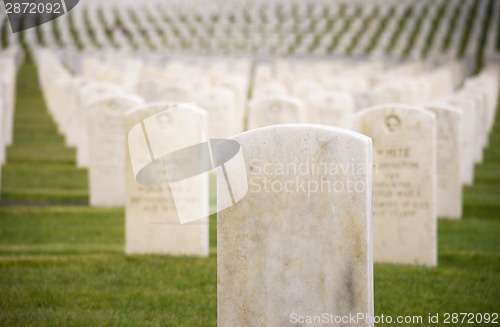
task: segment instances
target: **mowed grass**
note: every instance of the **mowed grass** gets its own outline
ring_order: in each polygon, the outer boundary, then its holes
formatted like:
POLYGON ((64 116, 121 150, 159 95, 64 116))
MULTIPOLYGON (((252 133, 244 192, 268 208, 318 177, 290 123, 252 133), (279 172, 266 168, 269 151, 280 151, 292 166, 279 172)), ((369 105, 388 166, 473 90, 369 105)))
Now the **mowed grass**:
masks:
MULTIPOLYGON (((63 146, 63 141, 43 107, 31 108, 25 103, 26 116, 16 112, 16 142, 9 150, 9 162, 3 171, 2 197, 8 206, 0 207, 0 326, 217 326, 216 245, 216 225, 214 215, 210 221, 210 254, 208 258, 163 256, 125 256, 124 251, 124 213, 122 208, 92 208, 84 206, 13 206, 17 201, 33 203, 48 202, 76 202, 86 200, 86 172, 75 168, 74 151, 63 146), (29 125, 39 136, 34 146, 29 125), (27 112, 36 112, 40 120, 29 118, 27 112), (38 148, 46 148, 48 152, 43 154, 34 151, 38 148)), ((465 312, 480 313, 500 313, 500 120, 497 116, 496 129, 491 133, 490 146, 485 152, 485 163, 477 166, 475 186, 464 188, 464 217, 461 221, 440 220, 438 224, 439 266, 434 268, 384 264, 374 264, 375 314, 394 317, 410 315, 423 317, 424 326, 430 325, 427 321, 428 314, 439 314, 439 323, 431 326, 463 325, 459 324, 444 324, 444 314, 465 312)), ((42 101, 33 81, 33 66, 25 66, 22 71, 19 83, 33 88, 26 97, 33 95, 32 104, 42 101)), ((418 324, 386 324, 377 326, 422 325, 418 324)))
POLYGON ((216 326, 216 271, 215 228, 211 226, 211 249, 209 258, 162 256, 125 256, 124 251, 124 228, 123 209, 94 209, 86 207, 2 207, 0 211, 0 291, 0 326, 113 326, 216 326))
POLYGON ((6 203, 22 203, 26 202, 49 203, 79 203, 84 204, 88 202, 88 191, 87 170, 76 168, 75 157, 75 149, 65 147, 63 136, 58 133, 56 126, 48 112, 39 87, 36 68, 33 63, 29 62, 22 66, 18 76, 14 125, 14 144, 7 148, 7 164, 2 169, 1 202, 6 203))

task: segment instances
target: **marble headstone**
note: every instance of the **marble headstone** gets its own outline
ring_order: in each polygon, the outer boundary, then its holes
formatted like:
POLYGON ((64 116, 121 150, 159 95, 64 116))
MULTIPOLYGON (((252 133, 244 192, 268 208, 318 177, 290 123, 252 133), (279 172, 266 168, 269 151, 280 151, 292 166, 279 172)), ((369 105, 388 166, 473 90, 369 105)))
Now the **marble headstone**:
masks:
POLYGON ((352 115, 354 110, 354 101, 352 96, 346 92, 339 92, 324 91, 313 94, 307 100, 308 113, 311 117, 310 121, 312 123, 335 126, 345 128, 350 128, 352 115))
POLYGON ((253 90, 252 93, 252 98, 254 99, 261 98, 265 98, 279 96, 286 96, 288 93, 286 87, 278 83, 274 83, 268 82, 270 83, 264 83, 255 85, 253 90))
POLYGON ((169 83, 160 79, 156 78, 142 78, 139 82, 136 88, 137 94, 143 97, 147 102, 166 101, 185 102, 194 100, 193 99, 192 91, 186 87, 182 85, 169 83))
MULTIPOLYGON (((373 298, 371 240, 371 140, 367 137, 347 130, 326 126, 302 124, 287 124, 256 129, 231 137, 241 145, 248 174, 244 181, 236 178, 231 183, 248 183, 249 187, 247 195, 234 205, 218 213, 217 243, 218 326, 281 326, 290 325, 295 314, 312 315, 330 312, 340 316, 361 312, 373 315, 373 298)), ((225 186, 225 177, 218 174, 218 189, 225 186)), ((345 326, 373 326, 364 321, 345 326)), ((228 171, 228 175, 236 175, 235 171, 228 171)))
POLYGON ((436 120, 434 114, 418 107, 413 107, 396 104, 387 104, 363 110, 353 116, 353 129, 373 139, 373 230, 374 262, 383 262, 435 266, 437 262, 437 221, 435 207, 436 169, 436 120))
POLYGON ((3 110, 4 110, 3 106, 3 102, 0 98, 0 196, 1 194, 1 189, 2 181, 1 183, 2 170, 2 166, 5 162, 6 161, 5 148, 3 130, 3 123, 2 125, 3 119, 3 110))
POLYGON ((6 150, 5 137, 3 133, 4 129, 5 128, 3 124, 5 107, 4 106, 4 101, 2 97, 1 96, 2 92, 1 85, 0 83, 0 166, 2 166, 6 161, 6 150))
POLYGON ((459 94, 463 96, 472 101, 475 115, 476 117, 476 128, 475 143, 474 147, 475 151, 474 159, 474 163, 481 163, 483 160, 483 150, 486 145, 487 141, 487 129, 485 119, 485 112, 483 104, 483 98, 476 93, 469 90, 466 91, 462 90, 459 94))
POLYGON ((196 104, 208 112, 208 130, 210 138, 219 139, 226 138, 233 135, 236 130, 235 122, 236 120, 236 100, 234 92, 229 89, 221 87, 215 87, 199 92, 196 96, 196 104))
POLYGON ((2 90, 1 94, 3 102, 3 126, 2 130, 4 139, 4 144, 11 145, 13 141, 13 130, 15 105, 16 97, 15 93, 16 87, 16 79, 17 73, 14 60, 11 58, 0 58, 0 78, 3 80, 0 82, 2 90))
POLYGON ((88 167, 89 159, 89 152, 88 118, 88 105, 94 100, 106 96, 118 95, 121 93, 121 89, 114 85, 101 83, 89 83, 82 87, 79 93, 79 98, 78 109, 74 119, 75 121, 74 127, 76 128, 78 137, 77 144, 77 167, 88 167))
POLYGON ((110 96, 95 100, 89 104, 88 114, 89 156, 89 183, 90 205, 95 206, 120 206, 125 204, 125 170, 126 152, 126 130, 125 113, 131 109, 142 104, 142 99, 134 96, 110 96))
POLYGON ((460 152, 461 156, 460 160, 461 180, 462 184, 468 185, 472 185, 474 181, 474 160, 476 153, 477 139, 477 117, 475 109, 475 105, 473 100, 458 94, 454 94, 445 99, 446 103, 459 110, 461 114, 460 126, 460 152))
POLYGON ((300 100, 292 97, 285 97, 274 97, 253 99, 248 104, 248 129, 252 129, 260 127, 279 124, 304 123, 305 121, 306 112, 304 103, 300 100))
POLYGON ((130 148, 134 151, 134 164, 141 163, 161 163, 159 169, 149 169, 142 172, 140 177, 142 185, 137 182, 131 160, 126 160, 126 240, 125 253, 130 254, 163 254, 208 256, 208 218, 201 219, 188 224, 180 224, 179 211, 193 213, 200 217, 208 215, 208 175, 198 176, 194 181, 193 185, 189 179, 184 185, 184 190, 177 188, 177 197, 175 201, 168 183, 164 183, 166 175, 163 169, 162 153, 157 152, 166 147, 173 151, 192 144, 197 144, 206 141, 204 127, 206 123, 206 112, 198 108, 178 106, 172 103, 156 103, 141 107, 127 113, 127 123, 129 146, 127 150, 130 156, 130 148), (134 128, 140 123, 142 128, 134 128))
POLYGON ((436 171, 437 175, 436 184, 436 213, 438 217, 454 219, 462 218, 462 185, 460 175, 460 167, 461 163, 460 152, 460 127, 461 115, 459 111, 449 106, 437 103, 432 103, 425 106, 426 109, 432 111, 436 117, 436 135, 437 139, 436 148, 436 164, 437 162, 436 171))

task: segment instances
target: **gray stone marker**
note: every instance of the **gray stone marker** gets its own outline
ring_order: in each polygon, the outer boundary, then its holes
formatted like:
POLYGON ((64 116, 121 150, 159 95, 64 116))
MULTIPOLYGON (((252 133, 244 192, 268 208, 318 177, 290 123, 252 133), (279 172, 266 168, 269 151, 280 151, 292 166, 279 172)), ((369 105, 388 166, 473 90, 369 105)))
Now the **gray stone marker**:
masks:
MULTIPOLYGON (((248 193, 236 204, 218 213, 218 273, 218 326, 289 326, 295 315, 317 315, 325 312, 340 316, 359 313, 373 315, 372 253, 371 236, 371 170, 372 144, 368 137, 343 129, 317 125, 291 124, 265 127, 236 135, 230 139, 239 142, 245 159, 247 176, 231 180, 232 185, 248 182, 248 193)), ((218 173, 218 189, 226 186, 224 176, 218 173)), ((359 321, 355 326, 373 326, 369 322, 359 321)), ((228 176, 239 175, 228 166, 228 176)))
POLYGON ((423 109, 397 104, 389 104, 363 110, 353 116, 353 128, 357 131, 372 138, 374 143, 373 158, 374 167, 373 178, 373 232, 374 262, 383 262, 435 266, 437 262, 437 223, 435 205, 436 171, 436 120, 434 114, 423 109))

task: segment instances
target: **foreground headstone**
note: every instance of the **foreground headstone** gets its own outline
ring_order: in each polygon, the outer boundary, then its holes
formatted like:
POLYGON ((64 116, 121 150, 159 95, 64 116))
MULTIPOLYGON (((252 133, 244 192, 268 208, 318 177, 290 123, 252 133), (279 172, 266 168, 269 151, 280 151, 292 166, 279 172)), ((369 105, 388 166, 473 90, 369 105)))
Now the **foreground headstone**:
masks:
POLYGON ((282 96, 280 97, 258 98, 249 102, 248 107, 248 129, 252 129, 272 125, 280 124, 301 123, 305 122, 306 111, 303 102, 293 97, 282 96))
POLYGON ((462 218, 462 185, 460 175, 460 126, 461 116, 460 112, 449 106, 437 103, 427 104, 426 109, 432 111, 436 117, 437 130, 436 157, 437 163, 436 174, 437 172, 436 189, 436 213, 438 217, 454 219, 462 218))
MULTIPOLYGON (((218 213, 217 239, 218 243, 218 326, 284 326, 292 323, 295 315, 316 315, 326 312, 339 316, 360 313, 373 315, 373 298, 371 240, 371 140, 363 135, 337 128, 315 125, 295 125, 268 126, 231 137, 240 144, 245 160, 249 187, 247 195, 236 204, 218 213)), ((232 186, 247 182, 247 176, 239 178, 231 180, 232 186)), ((218 174, 218 190, 225 187, 225 176, 218 174)), ((373 326, 369 322, 359 321, 345 326, 373 326)), ((237 172, 228 170, 228 175, 235 176, 237 172)))
POLYGON ((88 121, 89 129, 88 133, 89 137, 89 182, 90 204, 93 206, 119 206, 125 204, 125 160, 129 160, 126 156, 126 130, 125 113, 131 109, 144 103, 141 98, 129 96, 112 96, 98 99, 89 104, 88 121))
POLYGON ((373 230, 374 262, 382 262, 435 266, 437 262, 437 246, 435 202, 436 159, 435 148, 436 122, 433 113, 418 108, 396 104, 376 107, 360 111, 353 117, 353 129, 372 138, 374 143, 373 158, 374 167, 373 186, 373 230))
MULTIPOLYGON (((203 219, 187 224, 180 224, 178 211, 188 210, 200 217, 206 217, 208 213, 208 175, 198 177, 194 184, 187 182, 184 190, 177 189, 177 197, 175 202, 169 187, 163 183, 166 177, 162 168, 145 170, 141 175, 141 180, 144 184, 157 186, 145 186, 138 183, 134 174, 130 160, 126 160, 126 243, 125 250, 127 254, 163 254, 208 256, 208 219, 203 219)), ((140 161, 147 163, 153 162, 151 155, 156 159, 163 157, 158 153, 158 148, 165 144, 173 151, 177 148, 206 141, 204 132, 199 121, 206 122, 206 113, 198 108, 175 107, 173 103, 158 103, 145 106, 127 113, 127 129, 130 130, 139 123, 143 122, 144 130, 142 128, 134 130, 133 135, 129 134, 129 145, 143 152, 135 152, 135 162, 140 161), (147 138, 151 141, 156 140, 155 144, 146 142, 145 134, 152 135, 162 135, 161 140, 157 137, 147 138), (148 124, 143 121, 148 118, 148 124)))

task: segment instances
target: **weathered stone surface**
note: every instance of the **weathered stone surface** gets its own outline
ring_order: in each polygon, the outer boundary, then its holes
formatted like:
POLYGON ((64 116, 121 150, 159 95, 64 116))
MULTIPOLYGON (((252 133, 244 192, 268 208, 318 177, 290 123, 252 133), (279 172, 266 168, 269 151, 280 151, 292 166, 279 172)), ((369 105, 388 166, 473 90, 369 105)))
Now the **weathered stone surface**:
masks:
POLYGON ((131 109, 144 103, 141 98, 130 96, 112 96, 98 99, 89 104, 88 120, 89 150, 89 182, 90 204, 93 206, 120 206, 125 204, 125 161, 128 160, 125 152, 127 135, 126 130, 125 113, 131 109))
POLYGON ((208 132, 211 138, 221 139, 234 135, 236 128, 235 124, 236 118, 236 100, 234 92, 229 89, 221 87, 213 87, 200 92, 196 95, 196 103, 202 108, 207 111, 208 117, 208 132))
POLYGON ((208 256, 208 217, 186 224, 181 224, 179 216, 183 214, 195 214, 196 218, 208 216, 208 174, 200 175, 178 186, 175 191, 176 196, 175 200, 169 185, 165 185, 166 176, 161 158, 166 154, 193 144, 207 141, 202 127, 206 120, 206 114, 203 110, 184 105, 177 107, 171 103, 156 103, 139 108, 127 114, 127 126, 130 131, 128 136, 129 144, 129 154, 133 151, 132 161, 127 159, 126 176, 127 193, 126 210, 126 245, 125 250, 127 254, 145 254, 146 253, 208 256), (140 180, 143 185, 137 183, 135 172, 141 171, 140 180), (146 166, 153 162, 152 166, 142 170, 146 166), (137 126, 142 121, 142 125, 137 126))
POLYGON ((323 92, 318 92, 309 97, 307 101, 308 113, 311 117, 310 121, 313 123, 345 128, 350 128, 352 116, 354 109, 354 99, 348 92, 341 92, 321 91, 323 92))
POLYGON ((474 159, 477 152, 476 147, 480 147, 477 143, 478 138, 477 133, 478 124, 474 101, 464 96, 458 94, 454 94, 446 98, 445 102, 460 111, 461 115, 460 125, 460 160, 461 182, 466 185, 472 185, 474 181, 474 159))
POLYGON ((119 95, 121 94, 121 90, 116 86, 111 84, 97 83, 88 83, 81 89, 80 94, 78 107, 79 107, 75 116, 75 123, 74 128, 76 128, 78 137, 77 144, 77 154, 76 158, 78 167, 88 167, 89 161, 89 144, 88 121, 88 114, 89 104, 93 101, 102 97, 108 96, 119 95))
POLYGON ((419 264, 433 266, 437 265, 437 223, 435 207, 436 168, 436 122, 434 114, 418 107, 413 107, 396 104, 388 104, 360 111, 354 115, 353 129, 372 138, 374 146, 373 155, 374 170, 373 183, 373 229, 374 261, 409 264, 419 264))
POLYGON ((461 163, 460 156, 460 129, 461 115, 459 111, 449 106, 437 103, 426 104, 426 109, 431 111, 436 115, 437 131, 436 155, 437 165, 436 172, 437 176, 436 185, 436 212, 438 217, 454 219, 462 218, 462 185, 460 177, 460 167, 461 163))
MULTIPOLYGON (((234 205, 218 213, 218 326, 283 326, 291 324, 294 314, 315 315, 327 312, 337 315, 364 313, 373 314, 373 295, 371 241, 371 141, 368 137, 349 131, 328 126, 291 124, 265 127, 240 134, 230 138, 240 143, 244 156, 248 177, 233 178, 232 184, 249 182, 248 194, 234 205)), ((218 189, 225 186, 225 177, 218 174, 218 189)), ((369 326, 369 323, 359 322, 345 326, 369 326)), ((229 176, 237 176, 230 166, 227 172, 229 176)))
POLYGON ((252 129, 265 126, 280 124, 301 123, 305 122, 306 111, 303 102, 293 97, 281 96, 277 97, 260 98, 250 101, 248 105, 249 110, 248 117, 248 129, 252 129))

